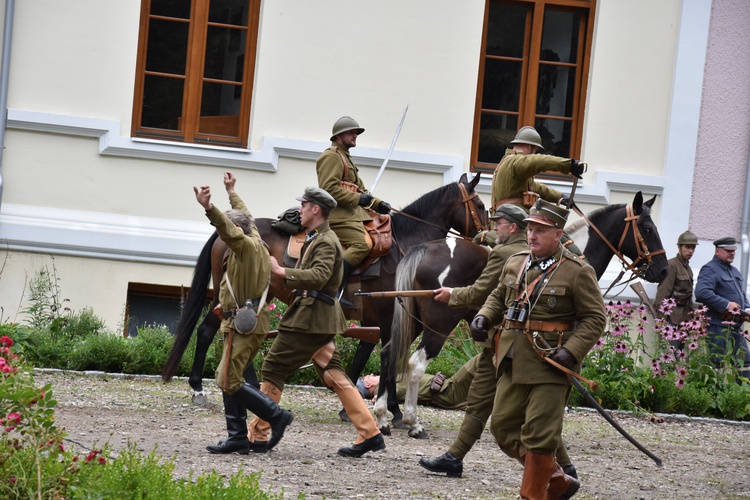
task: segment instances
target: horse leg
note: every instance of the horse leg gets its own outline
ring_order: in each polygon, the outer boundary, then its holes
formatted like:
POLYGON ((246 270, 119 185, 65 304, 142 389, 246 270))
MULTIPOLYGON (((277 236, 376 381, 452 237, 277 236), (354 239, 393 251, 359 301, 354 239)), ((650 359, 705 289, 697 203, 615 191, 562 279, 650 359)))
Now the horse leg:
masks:
POLYGON ((188 382, 193 390, 192 403, 199 405, 204 405, 208 403, 202 384, 202 375, 208 351, 220 326, 221 322, 211 311, 204 319, 198 328, 197 333, 195 353, 190 376, 188 382))
POLYGON ((429 439, 428 432, 418 423, 417 408, 419 383, 431 359, 427 358, 425 349, 418 349, 411 357, 408 364, 408 371, 406 375, 406 394, 404 404, 404 414, 403 423, 409 425, 408 436, 420 439, 429 439))

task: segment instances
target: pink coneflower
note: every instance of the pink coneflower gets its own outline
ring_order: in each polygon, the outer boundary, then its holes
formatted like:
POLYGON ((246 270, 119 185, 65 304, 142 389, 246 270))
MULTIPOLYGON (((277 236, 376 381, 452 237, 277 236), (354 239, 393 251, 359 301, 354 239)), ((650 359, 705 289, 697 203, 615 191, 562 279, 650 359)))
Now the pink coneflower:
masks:
POLYGON ((677 369, 677 374, 679 378, 684 379, 687 377, 688 373, 688 372, 687 368, 683 366, 679 366, 677 369))
POLYGON ((685 380, 681 378, 678 378, 675 383, 675 386, 680 389, 682 389, 685 385, 685 380))
POLYGON ((592 348, 592 350, 600 350, 602 349, 604 345, 604 341, 602 337, 600 337, 596 342, 592 348))
POLYGON ((629 350, 626 344, 622 342, 617 342, 619 343, 616 343, 613 349, 615 352, 622 353, 627 353, 629 350))
POLYGON ((691 342, 688 346, 689 350, 694 351, 694 350, 698 349, 698 344, 695 342, 691 342))

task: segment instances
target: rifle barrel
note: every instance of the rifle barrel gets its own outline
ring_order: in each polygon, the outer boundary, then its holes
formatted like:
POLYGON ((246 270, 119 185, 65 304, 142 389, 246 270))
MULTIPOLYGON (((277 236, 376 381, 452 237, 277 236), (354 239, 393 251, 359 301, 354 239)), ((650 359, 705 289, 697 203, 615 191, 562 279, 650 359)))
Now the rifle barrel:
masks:
POLYGON ((354 295, 357 296, 372 298, 385 298, 408 297, 431 297, 435 295, 434 290, 405 290, 401 291, 388 291, 366 292, 355 292, 354 295))

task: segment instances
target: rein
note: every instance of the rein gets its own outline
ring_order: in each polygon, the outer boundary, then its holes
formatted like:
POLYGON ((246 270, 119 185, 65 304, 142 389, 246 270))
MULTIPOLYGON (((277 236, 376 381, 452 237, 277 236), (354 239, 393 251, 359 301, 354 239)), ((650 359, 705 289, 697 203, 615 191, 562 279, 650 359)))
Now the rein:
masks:
POLYGON ((665 253, 666 249, 661 249, 654 252, 649 252, 648 248, 640 232, 637 222, 639 216, 634 214, 632 204, 627 204, 626 209, 625 225, 616 249, 612 244, 578 207, 574 204, 572 209, 581 217, 586 221, 587 225, 593 229, 622 263, 622 268, 619 274, 609 287, 604 294, 605 295, 621 280, 625 272, 629 271, 632 275, 623 283, 625 284, 638 278, 643 278, 653 263, 652 257, 665 253), (627 259, 622 253, 621 249, 628 232, 632 227, 634 243, 639 256, 630 264, 627 259))

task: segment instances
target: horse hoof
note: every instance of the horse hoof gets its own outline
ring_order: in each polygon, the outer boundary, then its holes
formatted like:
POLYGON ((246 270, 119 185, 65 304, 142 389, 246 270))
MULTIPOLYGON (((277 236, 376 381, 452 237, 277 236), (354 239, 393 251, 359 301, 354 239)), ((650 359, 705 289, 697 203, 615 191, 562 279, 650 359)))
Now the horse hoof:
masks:
POLYGON ((382 435, 389 436, 391 436, 391 430, 390 426, 386 426, 379 429, 382 435))
POLYGON ((416 439, 429 439, 429 435, 427 431, 423 428, 420 432, 413 434, 409 433, 409 436, 416 439))
POLYGON ((403 422, 403 420, 393 420, 392 423, 394 428, 399 429, 411 429, 411 427, 403 422))
POLYGON ((192 399, 192 403, 196 405, 203 406, 208 405, 209 403, 207 398, 204 392, 202 390, 201 392, 197 392, 193 394, 192 399))

